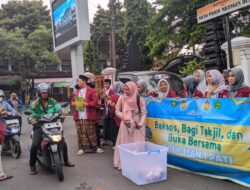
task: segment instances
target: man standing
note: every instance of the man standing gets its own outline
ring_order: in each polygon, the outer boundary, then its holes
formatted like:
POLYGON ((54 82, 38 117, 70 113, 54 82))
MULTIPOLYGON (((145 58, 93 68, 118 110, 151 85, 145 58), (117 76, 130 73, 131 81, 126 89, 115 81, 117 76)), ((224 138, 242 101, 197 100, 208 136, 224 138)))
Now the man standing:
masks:
POLYGON ((112 126, 111 119, 111 112, 110 108, 108 104, 108 101, 113 94, 114 96, 114 92, 111 88, 111 79, 105 79, 104 82, 104 90, 102 94, 102 102, 104 106, 104 123, 103 140, 104 140, 102 144, 104 145, 105 144, 112 145, 114 144, 110 141, 112 140, 111 133, 112 135, 112 129, 111 124, 112 126))
POLYGON ((79 151, 78 149, 77 155, 82 155, 86 152, 91 152, 95 151, 97 153, 103 153, 104 151, 97 146, 97 141, 95 127, 95 123, 98 119, 97 112, 96 108, 98 107, 98 98, 95 90, 87 86, 87 82, 89 79, 87 76, 83 75, 79 75, 78 82, 78 86, 80 88, 76 91, 75 96, 72 102, 72 105, 75 106, 76 111, 77 109, 76 123, 78 139, 78 145, 79 151))

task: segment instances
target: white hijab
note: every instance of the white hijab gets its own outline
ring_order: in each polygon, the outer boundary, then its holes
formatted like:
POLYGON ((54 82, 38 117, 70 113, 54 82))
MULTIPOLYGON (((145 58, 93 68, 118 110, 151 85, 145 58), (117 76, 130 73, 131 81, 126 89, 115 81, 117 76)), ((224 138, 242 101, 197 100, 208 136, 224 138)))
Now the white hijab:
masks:
MULTIPOLYGON (((228 89, 228 86, 225 85, 225 81, 223 76, 218 70, 214 69, 208 71, 205 73, 209 73, 211 75, 212 79, 212 83, 214 83, 218 85, 217 89, 214 91, 211 97, 212 98, 217 98, 219 93, 223 90, 226 89, 228 89)), ((210 87, 211 86, 208 86, 206 91, 209 91, 210 87)))
POLYGON ((204 96, 207 88, 205 76, 205 74, 203 70, 197 70, 193 73, 198 72, 200 74, 200 78, 196 78, 199 80, 199 85, 197 86, 197 90, 199 90, 204 96))
POLYGON ((169 82, 165 79, 161 79, 161 81, 160 79, 158 83, 159 95, 158 94, 159 98, 166 98, 167 97, 170 90, 170 86, 169 82), (161 92, 160 88, 160 84, 161 82, 165 82, 168 86, 167 91, 165 92, 161 92))

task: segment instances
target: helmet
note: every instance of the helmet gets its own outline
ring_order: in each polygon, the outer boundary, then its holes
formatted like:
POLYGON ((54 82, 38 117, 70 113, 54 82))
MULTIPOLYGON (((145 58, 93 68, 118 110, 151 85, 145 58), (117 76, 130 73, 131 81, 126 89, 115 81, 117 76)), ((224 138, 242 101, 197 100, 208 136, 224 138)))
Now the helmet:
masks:
POLYGON ((50 86, 46 83, 40 83, 37 88, 38 93, 40 93, 49 92, 50 86))
POLYGON ((0 97, 5 97, 4 91, 2 90, 0 90, 0 97))

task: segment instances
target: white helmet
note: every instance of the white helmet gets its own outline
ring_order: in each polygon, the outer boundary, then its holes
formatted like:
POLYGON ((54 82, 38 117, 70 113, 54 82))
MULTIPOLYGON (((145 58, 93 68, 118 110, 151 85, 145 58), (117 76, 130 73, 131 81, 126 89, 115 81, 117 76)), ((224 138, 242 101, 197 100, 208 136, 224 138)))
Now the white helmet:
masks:
POLYGON ((39 94, 40 93, 49 92, 50 86, 46 83, 40 83, 37 88, 39 94))
POLYGON ((4 91, 2 90, 0 90, 0 97, 5 97, 4 91))

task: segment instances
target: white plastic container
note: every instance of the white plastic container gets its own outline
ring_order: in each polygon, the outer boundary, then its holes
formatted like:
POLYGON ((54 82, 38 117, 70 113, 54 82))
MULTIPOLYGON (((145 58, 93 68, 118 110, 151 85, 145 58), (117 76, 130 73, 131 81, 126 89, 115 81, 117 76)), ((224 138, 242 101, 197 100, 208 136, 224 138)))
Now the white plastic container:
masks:
POLYGON ((138 185, 143 185, 163 181, 167 179, 167 156, 168 148, 148 142, 136 142, 134 143, 119 145, 119 147, 121 162, 122 175, 128 178, 132 181, 138 185))

